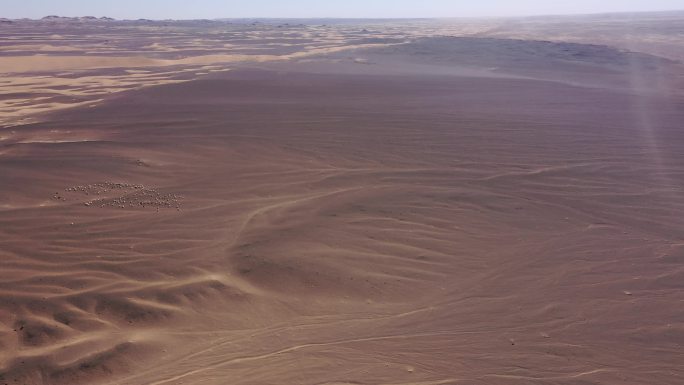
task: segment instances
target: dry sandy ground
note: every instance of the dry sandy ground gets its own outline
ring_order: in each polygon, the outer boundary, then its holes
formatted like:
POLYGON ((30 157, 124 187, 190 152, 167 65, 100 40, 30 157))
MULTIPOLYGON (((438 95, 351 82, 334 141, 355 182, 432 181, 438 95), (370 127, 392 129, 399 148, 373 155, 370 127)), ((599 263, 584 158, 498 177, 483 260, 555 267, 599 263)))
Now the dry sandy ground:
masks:
POLYGON ((4 93, 0 96, 0 126, 11 126, 39 121, 43 113, 73 107, 96 105, 113 93, 138 89, 150 86, 183 82, 213 72, 227 70, 237 63, 245 63, 302 60, 325 53, 345 51, 352 47, 377 47, 409 42, 421 37, 449 36, 468 37, 485 37, 608 45, 618 49, 652 54, 673 60, 684 61, 684 12, 591 15, 587 16, 499 19, 391 20, 283 20, 163 21, 100 21, 57 18, 36 21, 0 19, 0 85, 4 93))
POLYGON ((0 126, 10 126, 39 121, 42 113, 73 107, 95 105, 111 94, 150 86, 183 82, 211 73, 228 70, 226 65, 244 62, 259 62, 293 60, 354 47, 372 47, 382 44, 405 42, 406 34, 397 34, 390 25, 379 31, 370 32, 355 24, 338 26, 293 24, 274 21, 265 22, 189 21, 182 22, 130 21, 85 22, 72 20, 4 21, 0 20, 0 86, 3 90, 0 100, 0 126))
POLYGON ((684 383, 684 188, 682 68, 678 62, 604 47, 476 38, 422 38, 405 45, 368 48, 261 63, 234 63, 230 70, 108 96, 97 106, 65 110, 41 116, 41 122, 2 128, 0 138, 0 384, 372 384, 631 385, 684 383))

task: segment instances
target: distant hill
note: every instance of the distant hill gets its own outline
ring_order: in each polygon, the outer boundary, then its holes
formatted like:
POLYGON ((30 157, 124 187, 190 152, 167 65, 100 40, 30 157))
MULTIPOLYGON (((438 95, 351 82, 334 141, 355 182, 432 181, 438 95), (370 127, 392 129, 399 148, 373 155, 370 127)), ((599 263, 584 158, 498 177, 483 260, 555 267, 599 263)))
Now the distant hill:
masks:
POLYGON ((71 22, 78 21, 84 22, 107 21, 114 21, 115 19, 108 17, 100 17, 100 18, 92 16, 74 17, 66 17, 54 15, 50 15, 42 18, 41 20, 46 21, 67 21, 71 22))

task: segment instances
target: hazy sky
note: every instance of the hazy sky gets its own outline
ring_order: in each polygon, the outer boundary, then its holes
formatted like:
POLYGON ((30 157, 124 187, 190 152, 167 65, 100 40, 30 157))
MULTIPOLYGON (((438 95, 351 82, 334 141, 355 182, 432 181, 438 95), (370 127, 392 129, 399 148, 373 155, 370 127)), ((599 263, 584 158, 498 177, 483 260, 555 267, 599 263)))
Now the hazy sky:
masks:
POLYGON ((506 16, 552 14, 642 11, 684 9, 684 0, 466 0, 246 0, 0 0, 0 17, 15 18, 29 17, 38 18, 52 14, 67 16, 108 16, 118 18, 182 19, 256 17, 338 17, 342 18, 381 17, 450 17, 473 16, 506 16))

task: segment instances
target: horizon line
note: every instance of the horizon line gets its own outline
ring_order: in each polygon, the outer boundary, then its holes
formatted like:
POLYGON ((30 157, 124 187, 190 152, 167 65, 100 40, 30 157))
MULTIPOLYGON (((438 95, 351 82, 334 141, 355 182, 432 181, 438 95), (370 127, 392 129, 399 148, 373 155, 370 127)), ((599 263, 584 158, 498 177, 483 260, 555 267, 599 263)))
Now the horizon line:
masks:
POLYGON ((119 19, 106 16, 95 16, 91 15, 73 16, 65 16, 52 14, 37 18, 25 17, 13 18, 0 16, 0 19, 13 20, 23 20, 40 21, 52 17, 76 19, 88 18, 103 19, 112 19, 116 21, 137 21, 141 20, 158 21, 213 21, 236 20, 434 20, 457 19, 505 19, 539 17, 562 17, 585 16, 618 15, 669 13, 684 12, 684 8, 680 9, 669 9, 645 11, 617 11, 578 13, 547 14, 503 15, 457 16, 428 16, 406 17, 350 17, 328 16, 314 16, 298 17, 288 16, 284 17, 270 16, 249 16, 206 18, 177 19, 171 18, 151 18, 147 17, 131 18, 125 18, 119 19))

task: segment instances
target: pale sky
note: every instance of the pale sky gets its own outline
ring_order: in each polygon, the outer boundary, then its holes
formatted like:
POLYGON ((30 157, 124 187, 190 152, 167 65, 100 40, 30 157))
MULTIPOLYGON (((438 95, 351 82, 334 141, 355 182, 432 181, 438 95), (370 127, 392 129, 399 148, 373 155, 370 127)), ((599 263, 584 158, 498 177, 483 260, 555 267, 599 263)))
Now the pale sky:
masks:
POLYGON ((38 18, 53 14, 63 16, 107 16, 119 19, 135 19, 139 18, 160 19, 238 18, 243 17, 303 18, 316 17, 351 18, 471 17, 593 13, 671 10, 684 10, 684 0, 458 0, 263 0, 0 0, 0 17, 11 18, 38 18))

